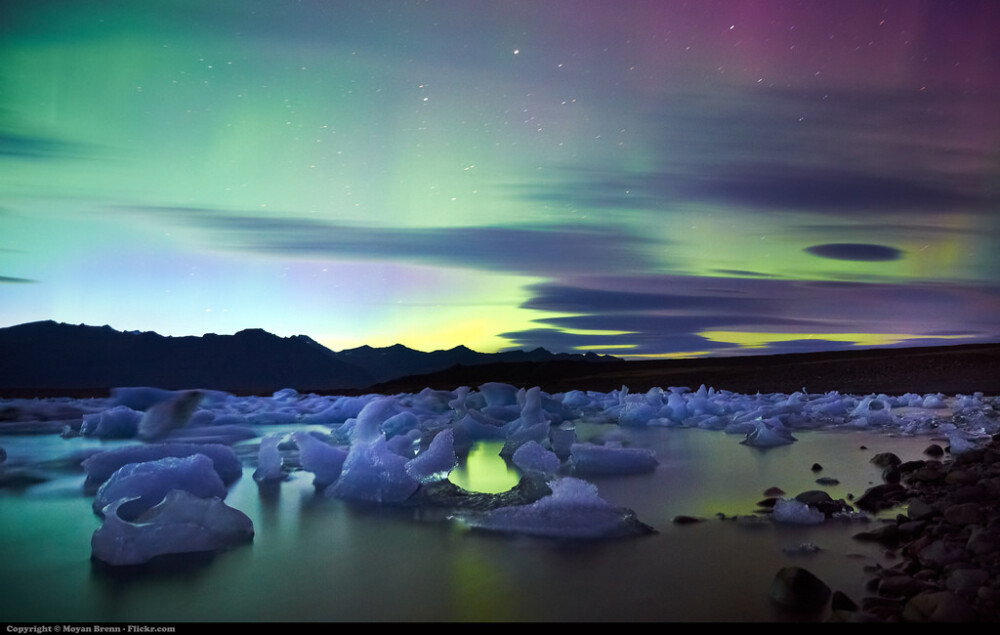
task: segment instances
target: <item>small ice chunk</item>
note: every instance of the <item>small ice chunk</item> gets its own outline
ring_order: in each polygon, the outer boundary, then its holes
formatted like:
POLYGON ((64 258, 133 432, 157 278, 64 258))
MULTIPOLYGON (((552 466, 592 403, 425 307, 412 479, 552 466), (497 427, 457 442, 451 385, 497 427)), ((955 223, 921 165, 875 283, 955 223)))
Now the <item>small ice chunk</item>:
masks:
POLYGON ((772 516, 774 520, 781 523, 798 524, 822 524, 825 520, 825 516, 823 512, 806 504, 793 499, 781 499, 776 502, 772 512, 772 516))
POLYGON ((454 447, 454 432, 449 428, 441 431, 434 437, 428 447, 416 457, 409 461, 405 465, 406 472, 412 477, 422 482, 427 482, 446 479, 457 463, 457 459, 454 447))
POLYGON ((278 449, 278 445, 282 439, 282 435, 273 434, 265 437, 261 441, 258 453, 258 466, 253 475, 254 480, 258 482, 276 481, 285 479, 286 475, 282 468, 282 458, 278 449))
POLYGON ((561 463, 557 455, 551 451, 546 449, 536 441, 528 441, 517 449, 514 453, 512 459, 515 465, 525 472, 533 471, 550 474, 555 473, 559 468, 561 463))
POLYGON ((180 458, 197 454, 202 454, 212 459, 215 470, 223 481, 227 483, 234 481, 242 475, 242 464, 234 451, 228 446, 215 444, 179 443, 171 442, 143 445, 132 445, 98 453, 87 458, 81 464, 87 473, 90 481, 96 483, 104 482, 118 469, 129 463, 138 463, 170 457, 180 458))
POLYGON ((252 522, 244 513, 228 506, 219 498, 201 498, 183 490, 170 490, 161 502, 143 513, 132 522, 124 519, 118 513, 120 507, 133 501, 129 498, 119 499, 104 508, 105 521, 92 535, 92 556, 98 560, 114 566, 135 565, 145 563, 155 557, 168 554, 210 552, 251 540, 255 534, 252 522))
POLYGON ((127 517, 133 517, 156 504, 172 489, 182 489, 202 498, 215 496, 224 499, 228 491, 213 466, 213 460, 201 453, 181 458, 169 457, 153 461, 127 464, 119 469, 98 489, 92 508, 98 513, 111 503, 124 498, 129 498, 127 517))
POLYGON ((138 438, 149 441, 166 437, 172 430, 186 425, 204 396, 202 392, 197 390, 191 390, 181 392, 167 400, 153 405, 143 416, 138 425, 138 438))
POLYGON ((419 482, 407 473, 406 466, 407 460, 391 451, 386 445, 386 438, 382 436, 371 443, 356 442, 352 445, 343 465, 343 469, 337 482, 326 490, 325 495, 366 502, 381 503, 401 503, 416 491, 419 482))
POLYGON ((130 438, 136 435, 143 413, 123 405, 119 405, 112 408, 95 413, 85 414, 82 419, 80 434, 86 437, 111 438, 130 438))
POLYGON ((586 481, 569 477, 565 477, 548 483, 553 493, 529 505, 503 507, 480 514, 466 516, 466 522, 473 527, 499 532, 523 534, 542 537, 570 539, 597 539, 649 533, 650 529, 637 521, 630 510, 612 505, 599 496, 595 485, 586 481))
POLYGON ((754 429, 747 433, 746 438, 742 443, 754 447, 771 447, 791 444, 798 440, 781 423, 780 419, 776 418, 772 418, 764 420, 753 421, 754 429))
POLYGON ((616 445, 599 445, 588 443, 576 443, 571 446, 571 456, 570 460, 577 474, 600 475, 623 474, 633 474, 654 471, 658 463, 654 451, 642 448, 627 448, 616 445))
POLYGON ((296 431, 291 436, 299 450, 300 463, 303 469, 314 474, 314 484, 319 488, 323 488, 333 483, 340 477, 344 463, 348 455, 347 451, 327 443, 307 432, 296 431))

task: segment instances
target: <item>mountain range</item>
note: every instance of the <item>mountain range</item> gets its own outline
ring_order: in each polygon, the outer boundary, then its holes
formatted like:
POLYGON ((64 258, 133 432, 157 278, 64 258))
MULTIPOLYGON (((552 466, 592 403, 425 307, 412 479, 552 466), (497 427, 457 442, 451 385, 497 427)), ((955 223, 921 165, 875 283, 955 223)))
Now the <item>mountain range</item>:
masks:
POLYGON ((365 388, 374 384, 409 376, 443 371, 460 364, 466 366, 503 362, 587 361, 600 362, 616 358, 592 354, 554 354, 540 347, 531 351, 480 353, 463 346, 431 352, 416 351, 399 344, 381 349, 366 346, 334 352, 305 335, 281 337, 260 329, 245 329, 232 335, 164 336, 154 332, 119 331, 107 326, 70 325, 49 320, 0 328, 0 390, 74 390, 146 385, 174 389, 195 387, 261 395, 286 387, 307 391, 365 388))

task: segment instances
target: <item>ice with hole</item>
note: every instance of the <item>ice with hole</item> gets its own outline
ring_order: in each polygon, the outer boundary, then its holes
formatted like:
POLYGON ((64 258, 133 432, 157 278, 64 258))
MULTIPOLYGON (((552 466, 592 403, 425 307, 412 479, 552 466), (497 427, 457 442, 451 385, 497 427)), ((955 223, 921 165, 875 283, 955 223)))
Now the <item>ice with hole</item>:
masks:
POLYGON ((103 509, 104 521, 91 538, 92 557, 109 565, 120 566, 145 564, 156 557, 173 554, 212 552, 252 540, 254 536, 253 522, 245 514, 227 505, 218 497, 203 498, 184 490, 174 489, 167 492, 161 501, 130 520, 123 518, 119 513, 121 508, 134 502, 134 498, 119 498, 103 509))
POLYGON ((125 518, 134 516, 155 505, 171 490, 181 489, 202 498, 209 497, 226 498, 227 489, 216 471, 212 460, 202 453, 180 458, 169 457, 158 460, 126 464, 116 471, 97 491, 93 504, 94 511, 100 513, 108 505, 122 499, 130 499, 125 518))

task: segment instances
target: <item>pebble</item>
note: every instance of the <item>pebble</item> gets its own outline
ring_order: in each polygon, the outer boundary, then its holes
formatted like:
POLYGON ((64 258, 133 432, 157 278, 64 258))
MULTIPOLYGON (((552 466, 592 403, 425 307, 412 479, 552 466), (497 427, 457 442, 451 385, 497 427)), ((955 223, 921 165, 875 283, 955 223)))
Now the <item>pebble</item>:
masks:
MULTIPOLYGON (((890 568, 876 567, 870 572, 875 576, 866 587, 873 595, 863 598, 856 615, 848 616, 851 621, 974 622, 1000 622, 1000 526, 1000 484, 994 467, 1000 454, 1000 435, 995 435, 987 448, 962 454, 952 459, 919 461, 897 464, 901 477, 900 482, 873 486, 857 501, 858 506, 869 511, 884 509, 899 502, 907 502, 906 512, 878 528, 855 535, 856 540, 877 540, 900 558, 890 568)), ((836 619, 843 622, 850 609, 841 609, 836 619)), ((924 451, 929 456, 935 456, 934 445, 924 451)), ((890 460, 879 454, 879 462, 890 460)))

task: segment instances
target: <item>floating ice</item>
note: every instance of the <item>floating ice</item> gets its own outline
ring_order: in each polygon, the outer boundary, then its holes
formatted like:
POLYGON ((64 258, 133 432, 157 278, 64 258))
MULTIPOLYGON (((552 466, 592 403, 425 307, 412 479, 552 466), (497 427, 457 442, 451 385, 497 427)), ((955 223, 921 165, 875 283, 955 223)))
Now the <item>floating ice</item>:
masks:
POLYGON ((242 475, 242 464, 234 451, 228 446, 213 444, 171 443, 133 445, 98 453, 87 458, 81 464, 87 473, 90 482, 99 483, 106 481, 117 470, 128 463, 138 463, 170 457, 180 458, 197 454, 205 455, 211 459, 215 470, 223 481, 227 483, 234 481, 242 475))
POLYGON ((652 450, 641 448, 627 448, 612 444, 600 445, 589 443, 576 443, 571 446, 571 460, 575 473, 579 475, 594 475, 633 474, 653 471, 658 463, 652 450))
POLYGON ((771 418, 766 420, 753 421, 755 428, 748 433, 743 443, 753 447, 771 447, 790 444, 796 441, 795 437, 781 423, 780 419, 775 418, 771 418))
POLYGON ((84 414, 80 431, 81 436, 105 438, 130 438, 136 435, 140 419, 143 417, 143 413, 124 405, 120 405, 97 413, 84 414))
POLYGON ((260 446, 258 452, 258 466, 253 475, 254 480, 258 482, 278 481, 283 480, 287 477, 282 468, 282 458, 278 449, 278 445, 282 439, 282 435, 268 435, 261 440, 260 446))
POLYGON ((559 468, 561 463, 559 457, 551 451, 546 449, 536 441, 529 441, 519 447, 514 453, 512 459, 515 465, 526 472, 531 471, 535 471, 547 474, 554 474, 559 468))
POLYGON ((825 520, 825 516, 823 512, 811 507, 806 504, 793 499, 780 499, 776 503, 773 509, 772 517, 777 522, 793 524, 822 524, 825 520))
POLYGON ((422 482, 426 482, 445 479, 457 463, 457 459, 454 448, 454 433, 450 428, 441 431, 434 437, 426 450, 405 464, 405 469, 408 475, 422 482))
POLYGON ((639 535, 653 531, 638 521, 631 510, 614 506, 598 496, 596 485, 569 476, 548 483, 553 493, 529 505, 504 507, 479 514, 464 516, 465 521, 473 527, 493 531, 563 539, 595 539, 639 535))
POLYGON ((406 467, 407 460, 387 448, 385 436, 381 436, 371 443, 357 442, 352 445, 345 461, 339 479, 324 492, 329 496, 365 502, 380 503, 400 503, 407 499, 418 488, 419 482, 408 474, 406 467))
POLYGON ((157 403, 147 410, 138 425, 137 437, 146 441, 160 439, 168 435, 172 430, 186 425, 191 416, 205 395, 200 391, 192 390, 178 393, 165 401, 157 403))
POLYGON ((226 487, 214 469, 212 460, 201 453, 181 458, 170 457, 141 463, 130 463, 117 470, 97 491, 93 505, 94 511, 98 513, 113 502, 126 498, 130 499, 124 518, 133 517, 156 504, 172 489, 182 489, 200 497, 225 497, 227 493, 226 487))
POLYGON ((348 451, 325 442, 308 432, 299 431, 292 433, 291 437, 299 449, 299 459, 303 469, 314 474, 314 484, 319 488, 323 488, 335 482, 340 476, 345 461, 348 455, 348 451))
POLYGON ((201 498, 183 490, 175 490, 168 492, 160 502, 131 521, 123 519, 119 514, 120 507, 132 503, 135 499, 125 498, 114 501, 104 509, 105 520, 92 536, 92 557, 113 566, 135 565, 145 563, 158 556, 170 554, 210 552, 251 540, 255 534, 252 522, 244 513, 228 506, 219 498, 201 498))

